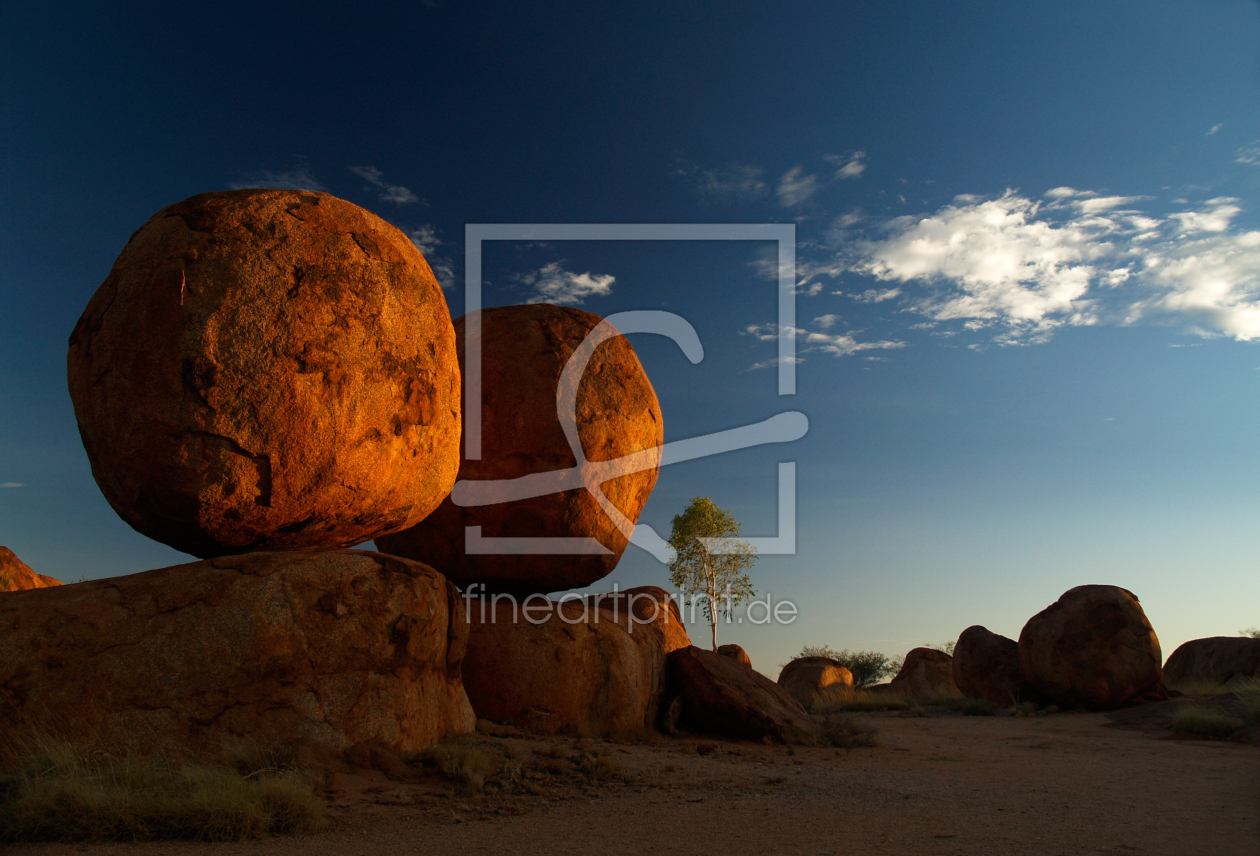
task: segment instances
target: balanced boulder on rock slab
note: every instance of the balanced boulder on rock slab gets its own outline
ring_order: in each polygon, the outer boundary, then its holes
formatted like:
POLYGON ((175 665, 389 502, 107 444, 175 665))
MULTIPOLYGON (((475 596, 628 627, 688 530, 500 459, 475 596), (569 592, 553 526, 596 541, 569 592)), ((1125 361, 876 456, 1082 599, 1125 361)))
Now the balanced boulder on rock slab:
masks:
POLYGON ((465 598, 464 607, 469 626, 468 650, 463 665, 463 681, 478 718, 531 731, 605 737, 638 733, 655 725, 664 688, 666 635, 659 626, 674 619, 665 611, 656 619, 640 618, 626 608, 594 607, 581 598, 553 602, 538 594, 519 603, 506 600, 465 598))
POLYGON ((69 341, 69 390, 92 472, 110 505, 133 529, 182 551, 203 557, 265 549, 347 547, 420 522, 449 493, 459 466, 460 387, 453 328, 443 293, 421 253, 401 231, 362 208, 326 194, 285 190, 245 190, 198 195, 158 212, 133 235, 83 313, 69 341))
MULTIPOLYGON (((628 543, 628 537, 584 484, 600 486, 608 500, 632 528, 656 482, 664 427, 656 394, 626 337, 615 335, 596 346, 571 396, 577 441, 589 462, 609 462, 640 452, 642 460, 615 477, 588 470, 574 483, 564 481, 565 473, 579 463, 558 415, 560 386, 566 364, 603 319, 575 308, 537 304, 496 308, 480 311, 481 395, 481 458, 461 461, 457 490, 427 519, 408 530, 377 539, 377 549, 435 564, 461 588, 479 582, 488 591, 521 595, 559 591, 588 585, 611 573, 628 543), (466 549, 469 527, 480 527, 481 539, 585 538, 596 552, 559 555, 539 541, 512 545, 498 553, 466 549), (531 475, 544 494, 507 501, 511 488, 484 484, 517 479, 531 475), (461 488, 488 495, 491 504, 459 505, 461 488)), ((468 317, 455 321, 461 374, 467 358, 468 317)))
POLYGON ((718 654, 728 657, 749 668, 752 668, 751 660, 745 649, 738 645, 732 643, 718 646, 716 650, 718 654))
POLYGON ((698 733, 752 740, 767 738, 784 743, 814 743, 818 738, 817 728, 803 707, 780 686, 754 670, 718 653, 691 646, 671 652, 668 659, 670 692, 676 694, 681 703, 680 725, 698 733))
POLYGON ((459 677, 467 635, 458 591, 432 568, 396 557, 363 551, 253 553, 221 558, 69 586, 13 593, 0 599, 0 744, 40 730, 70 741, 151 752, 213 756, 238 740, 261 746, 312 745, 340 751, 365 741, 404 751, 420 751, 449 734, 472 731, 476 722, 459 677))
POLYGON ((918 647, 908 652, 898 673, 889 683, 888 690, 909 698, 924 697, 938 695, 956 695, 959 691, 954 681, 951 655, 939 650, 925 647, 918 647))
POLYGON ((51 577, 36 573, 16 556, 9 548, 0 546, 0 592, 17 591, 58 586, 62 586, 62 582, 51 577))
POLYGON ((615 618, 628 609, 639 623, 650 623, 663 634, 663 647, 666 654, 692 644, 683 622, 676 599, 662 587, 648 585, 605 593, 598 593, 585 596, 584 601, 588 606, 612 611, 615 618))
POLYGON ((1159 641, 1136 596, 1126 589, 1108 585, 1081 585, 1066 592, 1053 604, 1027 621, 1017 642, 1020 672, 1033 687, 1061 706, 1080 706, 1093 709, 1112 709, 1140 696, 1153 699, 1168 697, 1163 682, 1159 641))
POLYGON ((820 656, 809 656, 794 659, 781 669, 777 683, 808 711, 820 702, 841 700, 854 694, 854 680, 851 670, 831 658, 820 656))
POLYGON ((1166 683, 1173 686, 1190 683, 1227 684, 1240 679, 1260 678, 1260 638, 1246 637, 1213 637, 1187 641, 1178 647, 1163 666, 1163 676, 1166 683))
POLYGON ((1042 696, 1027 683, 1019 669, 1018 644, 1015 640, 994 633, 979 624, 965 629, 957 640, 952 656, 952 671, 954 682, 964 696, 989 700, 1000 707, 1025 702, 1037 703, 1043 700, 1042 696))

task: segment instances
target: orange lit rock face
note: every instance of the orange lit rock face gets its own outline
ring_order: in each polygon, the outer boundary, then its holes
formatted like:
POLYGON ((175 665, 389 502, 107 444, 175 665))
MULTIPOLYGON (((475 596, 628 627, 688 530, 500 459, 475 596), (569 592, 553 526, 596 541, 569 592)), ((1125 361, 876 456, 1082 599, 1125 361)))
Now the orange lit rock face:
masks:
POLYGON ((25 590, 62 585, 62 582, 51 577, 36 573, 16 556, 11 550, 6 547, 0 546, 0 592, 25 590))
POLYGON ((459 594, 438 572, 418 563, 366 551, 279 551, 222 557, 128 576, 10 594, 0 598, 0 750, 8 738, 45 727, 71 741, 150 752, 213 756, 234 741, 251 741, 262 749, 305 742, 339 751, 368 740, 398 751, 419 751, 450 734, 471 731, 476 723, 459 675, 468 636, 459 594))
POLYGON ((853 696, 854 682, 851 671, 846 667, 827 657, 812 656, 799 658, 789 662, 782 670, 776 682, 790 695, 808 710, 820 701, 834 701, 853 696))
POLYGON ((1018 642, 1018 657, 1021 674, 1033 687, 1061 705, 1105 709, 1117 707, 1137 696, 1166 697, 1161 666, 1161 653, 1157 636, 1134 594, 1117 586, 1089 585, 1075 587, 1026 623, 1018 642))
POLYGON ((750 657, 742 647, 736 644, 725 644, 720 646, 716 649, 719 654, 726 656, 747 667, 752 668, 750 657))
MULTIPOLYGON (((629 541, 588 490, 579 488, 546 495, 489 505, 459 507, 449 497, 429 518, 409 530, 377 540, 378 549, 433 564, 460 587, 479 582, 490 592, 545 593, 589 585, 612 571, 629 541), (579 537, 594 538, 609 551, 602 555, 469 555, 466 550, 466 526, 480 526, 482 538, 579 537)), ((602 319, 582 310, 546 305, 499 307, 482 311, 482 458, 461 461, 459 480, 505 480, 531 474, 568 470, 577 463, 557 416, 557 386, 568 359, 602 319)), ((592 462, 608 461, 648 449, 650 467, 601 482, 603 493, 633 525, 657 480, 663 425, 657 397, 629 342, 620 335, 599 345, 579 382, 576 398, 576 427, 584 455, 592 462)), ((465 318, 455 321, 462 374, 465 359, 465 318)))
POLYGON ((187 553, 209 557, 266 548, 349 546, 412 525, 427 516, 448 493, 458 468, 459 380, 453 329, 442 292, 420 252, 399 230, 367 211, 326 194, 283 190, 249 190, 198 195, 158 212, 134 234, 89 304, 70 338, 68 369, 71 398, 94 476, 111 506, 137 531, 187 553))

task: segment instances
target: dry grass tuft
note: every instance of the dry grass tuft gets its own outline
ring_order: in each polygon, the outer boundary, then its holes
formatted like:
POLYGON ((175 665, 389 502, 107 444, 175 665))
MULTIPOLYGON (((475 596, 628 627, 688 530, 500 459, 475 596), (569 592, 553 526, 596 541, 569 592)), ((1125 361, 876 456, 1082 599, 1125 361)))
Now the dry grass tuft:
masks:
POLYGON ((1223 712, 1196 705, 1184 705, 1178 710, 1170 727, 1173 732, 1185 736, 1193 736, 1211 739, 1227 739, 1235 732, 1244 727, 1246 723, 1241 719, 1223 712))
POLYGON ((444 776, 457 784, 462 792, 469 794, 481 793, 486 790, 511 790, 520 785, 524 776, 523 767, 506 744, 493 740, 482 739, 473 735, 446 743, 438 744, 421 754, 420 759, 427 766, 434 767, 444 776))
POLYGON ((29 747, 26 756, 17 760, 16 772, 0 781, 0 842, 63 841, 132 841, 174 839, 210 841, 230 841, 316 829, 324 823, 323 807, 309 779, 297 770, 258 770, 246 776, 226 767, 190 764, 131 754, 114 755, 103 750, 86 750, 67 743, 44 741, 29 747))
POLYGON ((864 718, 848 713, 834 712, 821 717, 820 730, 823 741, 829 745, 849 750, 859 747, 873 747, 878 745, 877 735, 878 729, 864 718))
POLYGON ((901 696, 884 689, 876 690, 856 690, 852 694, 834 701, 817 703, 811 708, 811 713, 824 715, 836 712, 863 712, 901 710, 907 709, 911 705, 901 696))

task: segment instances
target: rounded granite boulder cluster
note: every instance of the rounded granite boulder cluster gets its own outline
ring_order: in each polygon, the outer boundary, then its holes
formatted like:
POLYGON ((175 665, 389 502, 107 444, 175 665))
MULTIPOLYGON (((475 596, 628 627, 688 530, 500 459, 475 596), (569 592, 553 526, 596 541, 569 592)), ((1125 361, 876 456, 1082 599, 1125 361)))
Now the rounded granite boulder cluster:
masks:
MULTIPOLYGON (((292 190, 244 190, 201 194, 161 210, 132 235, 69 338, 69 391, 94 476, 111 506, 139 533, 201 558, 263 550, 343 548, 379 538, 382 550, 431 564, 461 586, 480 582, 492 591, 547 592, 588 584, 612 571, 628 540, 586 487, 472 508, 459 508, 448 499, 457 478, 502 480, 575 467, 576 457, 557 415, 557 386, 568 359, 602 318, 579 310, 546 305, 504 307, 480 313, 482 457, 461 467, 463 320, 453 323, 441 288, 420 251, 401 231, 370 212, 327 194, 292 190), (603 546, 593 555, 469 555, 465 530, 479 524, 487 538, 590 538, 603 546)), ((604 496, 633 524, 656 480, 663 423, 655 394, 626 338, 617 335, 598 345, 579 379, 574 414, 584 458, 598 462, 648 450, 651 466, 601 483, 604 496)))

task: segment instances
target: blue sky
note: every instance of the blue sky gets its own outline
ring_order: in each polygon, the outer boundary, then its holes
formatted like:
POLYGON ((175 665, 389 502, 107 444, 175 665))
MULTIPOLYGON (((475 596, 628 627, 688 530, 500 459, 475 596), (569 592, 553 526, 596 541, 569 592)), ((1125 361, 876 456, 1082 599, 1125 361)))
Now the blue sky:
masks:
MULTIPOLYGON (((795 223, 797 239, 797 325, 778 330, 771 243, 569 242, 486 244, 483 291, 487 306, 550 299, 599 313, 664 308, 691 321, 707 352, 693 367, 665 340, 634 340, 660 397, 670 441, 735 427, 793 409, 811 419, 803 440, 668 467, 641 519, 660 530, 696 494, 734 511, 750 536, 776 534, 776 463, 797 461, 797 555, 762 558, 753 574, 760 591, 801 606, 792 626, 721 627, 718 641, 739 641, 769 673, 806 643, 901 653, 920 643, 948 641, 974 622, 1014 637, 1027 618, 1077 583, 1119 583, 1139 594, 1168 654, 1180 641, 1260 624, 1256 487, 1260 480, 1260 5, 1252 0, 1038 4, 881 2, 837 4, 475 4, 437 1, 308 8, 220 4, 191 13, 171 4, 77 5, 52 12, 8 4, 0 20, 0 539, 39 572, 69 580, 119 575, 187 559, 131 531, 107 506, 91 478, 65 387, 66 337, 130 234, 157 209, 202 191, 257 185, 320 188, 376 211, 413 237, 445 281, 453 315, 463 314, 466 223, 795 223), (776 396, 775 336, 795 336, 797 395, 776 396)), ((606 584, 666 584, 666 569, 633 548, 606 584)))

